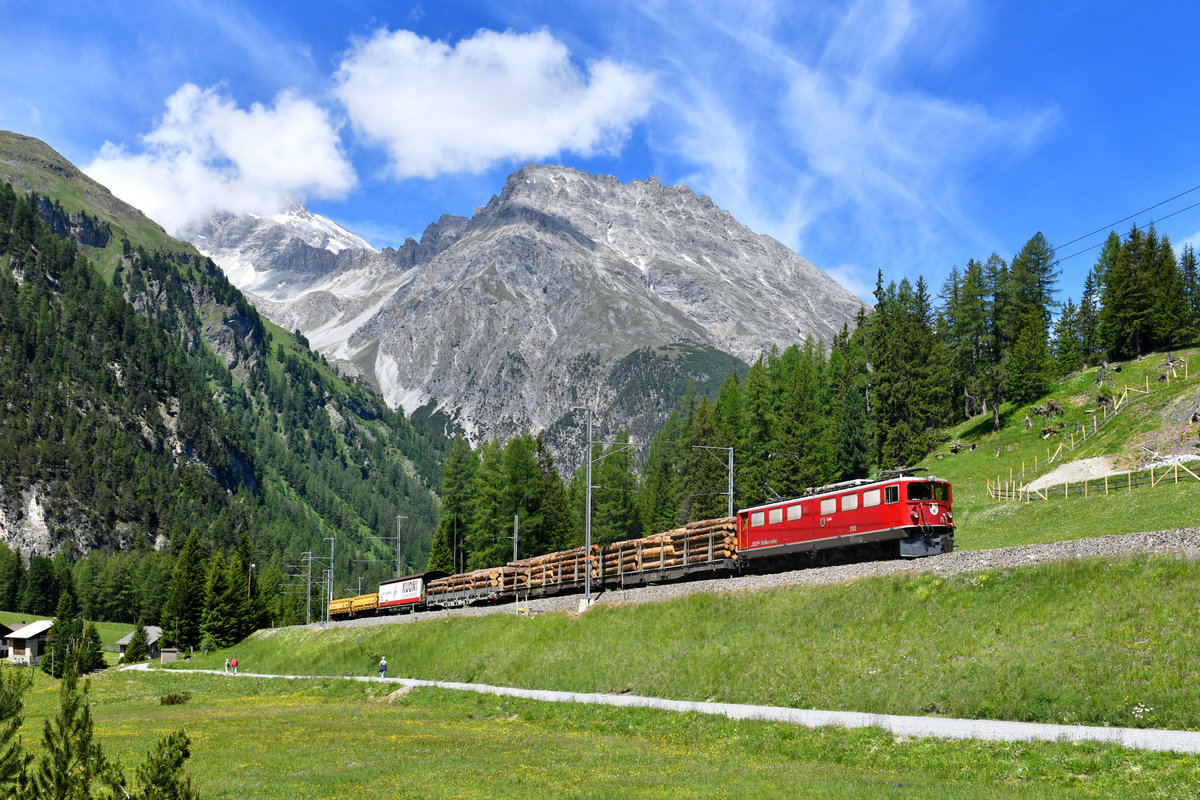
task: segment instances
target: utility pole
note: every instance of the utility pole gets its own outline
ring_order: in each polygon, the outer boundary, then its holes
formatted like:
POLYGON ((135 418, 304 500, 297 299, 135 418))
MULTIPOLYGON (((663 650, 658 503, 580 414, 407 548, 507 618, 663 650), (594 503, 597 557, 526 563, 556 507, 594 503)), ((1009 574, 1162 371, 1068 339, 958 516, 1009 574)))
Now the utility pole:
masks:
POLYGON ((410 519, 406 516, 402 515, 396 515, 397 525, 395 537, 388 536, 386 537, 371 535, 368 538, 375 540, 390 546, 394 538, 396 559, 395 573, 395 577, 402 577, 403 571, 401 545, 402 540, 401 533, 401 526, 402 520, 410 519))
POLYGON ((325 621, 329 622, 328 612, 329 604, 333 602, 334 569, 334 555, 335 537, 325 537, 330 543, 330 561, 328 575, 329 577, 327 589, 325 621))
MULTIPOLYGON (((514 515, 513 530, 513 560, 515 563, 518 559, 518 544, 519 522, 519 515, 514 515)), ((514 567, 513 578, 513 590, 515 601, 516 610, 519 615, 520 609, 520 600, 517 585, 517 570, 518 568, 514 567)))
POLYGON ((305 605, 306 613, 306 625, 311 624, 311 598, 312 576, 312 553, 309 551, 303 554, 306 565, 306 601, 305 605))
POLYGON ((586 428, 587 442, 585 454, 586 460, 586 486, 585 521, 585 603, 590 605, 591 597, 591 524, 592 489, 592 412, 590 407, 574 406, 571 411, 582 410, 587 411, 587 424, 586 428))
POLYGON ((402 515, 397 515, 396 551, 396 578, 402 577, 401 554, 401 521, 408 518, 402 515))

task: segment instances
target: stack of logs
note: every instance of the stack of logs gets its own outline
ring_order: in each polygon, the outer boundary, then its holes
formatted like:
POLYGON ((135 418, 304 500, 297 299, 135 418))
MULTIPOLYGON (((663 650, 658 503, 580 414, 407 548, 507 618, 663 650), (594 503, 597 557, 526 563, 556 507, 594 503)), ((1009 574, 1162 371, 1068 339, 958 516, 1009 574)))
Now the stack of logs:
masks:
POLYGON ((659 533, 640 539, 613 543, 603 549, 603 576, 616 576, 626 573, 662 569, 697 563, 737 558, 736 517, 689 522, 684 528, 659 533))
MULTIPOLYGON (((592 578, 613 577, 628 573, 664 569, 700 563, 737 559, 736 517, 689 522, 684 528, 659 533, 640 539, 617 542, 602 548, 593 545, 591 562, 592 578)), ((553 586, 574 586, 583 582, 589 560, 583 547, 510 562, 504 566, 484 569, 432 580, 427 587, 427 594, 432 598, 459 592, 497 592, 553 586)))
POLYGON ((488 588, 491 584, 491 569, 482 569, 466 573, 452 575, 430 581, 427 587, 427 595, 434 596, 467 591, 481 591, 488 588))
MULTIPOLYGON (((518 588, 524 588, 563 585, 572 585, 585 579, 587 565, 586 548, 581 547, 512 562, 502 569, 515 571, 516 584, 518 588)), ((592 578, 599 578, 599 569, 596 563, 599 553, 599 547, 592 546, 592 578)), ((506 585, 512 586, 510 577, 506 585)))

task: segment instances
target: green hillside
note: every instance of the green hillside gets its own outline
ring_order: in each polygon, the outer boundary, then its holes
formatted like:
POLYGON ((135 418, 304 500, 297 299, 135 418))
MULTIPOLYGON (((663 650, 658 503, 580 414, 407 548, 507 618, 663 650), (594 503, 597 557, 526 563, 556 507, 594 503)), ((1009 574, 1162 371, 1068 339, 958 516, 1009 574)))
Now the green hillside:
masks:
MULTIPOLYGON (((1092 482, 1087 497, 1077 496, 1078 486, 1064 499, 1061 479, 1047 493, 1049 500, 1033 494, 1029 500, 1000 500, 988 488, 1013 477, 1009 491, 1070 462, 1103 456, 1110 457, 1117 472, 1137 471, 1156 452, 1163 456, 1200 455, 1200 424, 1189 421, 1200 408, 1200 349, 1193 348, 1174 353, 1188 362, 1178 364, 1169 382, 1162 379, 1167 354, 1154 354, 1106 369, 1103 387, 1097 384, 1097 367, 1083 370, 1055 384, 1050 392, 1035 403, 1002 405, 1003 429, 993 433, 990 416, 978 417, 944 432, 944 443, 920 465, 953 482, 958 547, 975 549, 1200 525, 1200 481, 1183 471, 1155 488, 1126 489, 1132 480, 1124 475, 1109 478, 1109 493, 1105 496, 1103 481, 1092 482), (1102 427, 1098 426, 1103 414, 1096 400, 1102 393, 1117 402, 1128 388, 1128 402, 1102 427), (1062 406, 1062 413, 1046 419, 1032 410, 1052 401, 1062 406), (1043 438, 1042 429, 1062 424, 1062 432, 1043 438), (949 452, 952 443, 966 446, 956 454, 949 452), (1100 429, 1085 441, 1083 432, 1100 429), (1025 428, 1026 415, 1033 425, 1025 428)), ((1200 469, 1184 463, 1199 475, 1200 469)))
MULTIPOLYGON (((360 576, 373 582, 394 572, 396 517, 408 517, 399 561, 407 570, 424 566, 436 518, 434 489, 439 485, 444 436, 393 411, 367 386, 345 380, 303 340, 265 322, 212 262, 175 241, 37 141, 5 134, 0 143, 0 203, 0 401, 0 499, 9 521, 21 521, 36 506, 44 544, 75 560, 75 586, 89 618, 158 623, 175 549, 191 530, 200 535, 206 553, 238 547, 243 571, 252 562, 272 620, 303 618, 297 597, 281 594, 281 584, 305 551, 328 552, 330 538, 337 540, 335 572, 341 592, 360 576)), ((63 575, 30 591, 29 574, 50 574, 47 559, 13 560, 0 551, 0 601, 27 612, 53 613, 63 575)))

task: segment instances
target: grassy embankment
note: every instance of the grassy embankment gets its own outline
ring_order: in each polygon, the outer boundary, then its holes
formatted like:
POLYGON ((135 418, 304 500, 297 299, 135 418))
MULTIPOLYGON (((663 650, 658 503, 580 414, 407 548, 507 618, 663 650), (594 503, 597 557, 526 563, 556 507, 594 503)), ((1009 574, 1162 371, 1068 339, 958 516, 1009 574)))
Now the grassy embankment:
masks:
POLYGON ((1200 638, 1193 623, 1200 604, 1200 573, 1195 562, 1166 557, 1084 561, 944 578, 926 574, 867 579, 831 586, 786 588, 755 593, 698 595, 659 604, 620 608, 598 606, 581 616, 558 613, 430 620, 412 624, 261 631, 232 650, 194 658, 188 666, 216 668, 234 651, 246 671, 327 675, 372 674, 380 656, 387 655, 391 675, 574 691, 627 692, 655 696, 872 712, 1200 730, 1200 706, 1195 701, 1195 687, 1200 681, 1200 638))
MULTIPOLYGON (((837 798, 917 797, 950 800, 981 798, 1184 797, 1200 780, 1200 759, 1093 744, 952 742, 904 739, 873 730, 810 729, 770 723, 738 722, 698 715, 540 703, 425 689, 386 701, 394 686, 336 681, 286 681, 154 673, 109 673, 93 680, 91 698, 96 730, 108 754, 128 765, 139 763, 158 736, 181 727, 192 737, 191 773, 205 800, 252 797, 258 800, 346 797, 434 797, 609 798, 613 797, 704 798, 794 797, 837 798), (193 696, 186 705, 160 705, 161 695, 185 690, 193 696)), ((56 708, 56 691, 40 676, 28 699, 23 737, 28 746, 40 739, 42 720, 56 708)))

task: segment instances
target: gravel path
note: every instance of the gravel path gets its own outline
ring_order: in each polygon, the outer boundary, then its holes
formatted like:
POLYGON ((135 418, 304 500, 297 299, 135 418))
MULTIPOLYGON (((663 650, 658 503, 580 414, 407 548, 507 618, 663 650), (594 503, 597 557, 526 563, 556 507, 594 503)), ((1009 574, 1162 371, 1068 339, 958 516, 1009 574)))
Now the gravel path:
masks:
MULTIPOLYGON (((1180 529, 1099 537, 1044 544, 1026 545, 987 550, 963 551, 913 560, 876 561, 807 569, 763 575, 746 575, 593 593, 593 605, 660 602, 696 593, 757 591, 782 586, 808 586, 833 584, 866 577, 899 574, 915 575, 929 571, 943 576, 1011 568, 1084 558, 1129 556, 1135 554, 1171 554, 1195 560, 1200 559, 1200 526, 1180 529)), ((366 618, 330 623, 331 626, 365 626, 405 623, 452 616, 479 616, 501 613, 514 613, 517 604, 509 602, 500 605, 432 611, 405 615, 366 618)), ((578 612, 581 606, 582 594, 536 599, 521 604, 532 613, 555 611, 578 612)))

